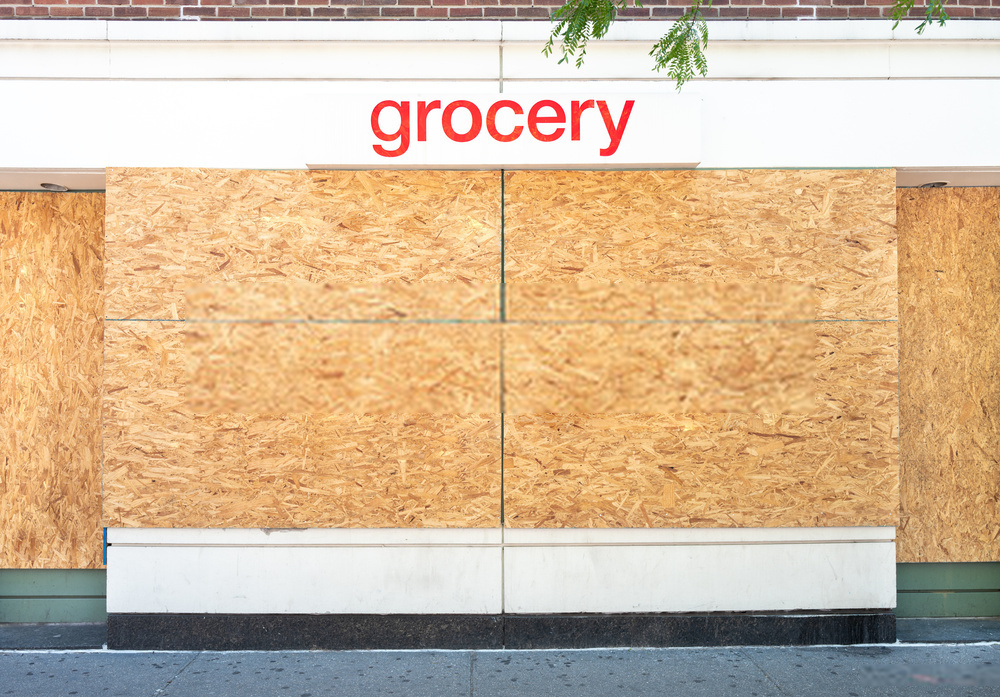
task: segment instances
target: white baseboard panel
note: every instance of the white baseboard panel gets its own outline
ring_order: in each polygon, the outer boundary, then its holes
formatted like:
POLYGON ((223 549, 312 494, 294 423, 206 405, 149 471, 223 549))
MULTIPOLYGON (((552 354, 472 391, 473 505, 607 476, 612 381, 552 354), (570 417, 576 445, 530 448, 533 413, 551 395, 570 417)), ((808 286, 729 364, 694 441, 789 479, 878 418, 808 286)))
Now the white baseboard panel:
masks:
POLYGON ((557 613, 718 612, 826 610, 891 608, 895 606, 895 545, 892 541, 872 542, 821 542, 762 543, 735 542, 731 544, 524 546, 506 548, 504 561, 505 611, 512 613, 557 613))
POLYGON ((110 529, 108 536, 108 612, 115 613, 359 614, 658 613, 881 609, 895 607, 895 528, 820 528, 597 530, 314 529, 305 530, 110 529))
POLYGON ((499 531, 461 530, 436 531, 320 530, 298 531, 224 530, 133 530, 109 532, 108 565, 108 613, 135 613, 456 614, 495 614, 501 611, 502 556, 499 531))

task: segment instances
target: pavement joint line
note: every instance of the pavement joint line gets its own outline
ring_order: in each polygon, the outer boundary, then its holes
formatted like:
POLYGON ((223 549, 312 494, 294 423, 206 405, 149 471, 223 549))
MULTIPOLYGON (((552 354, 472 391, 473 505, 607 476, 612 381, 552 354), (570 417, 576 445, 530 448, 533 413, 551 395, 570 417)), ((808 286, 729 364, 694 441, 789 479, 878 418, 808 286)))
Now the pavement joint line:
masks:
POLYGON ((201 652, 195 652, 195 654, 173 677, 172 676, 162 688, 158 688, 150 697, 156 697, 163 694, 178 677, 200 656, 201 652))
POLYGON ((470 654, 469 671, 469 693, 470 697, 474 697, 474 670, 476 658, 476 652, 471 650, 470 654))
POLYGON ((785 695, 791 697, 773 677, 759 665, 747 651, 747 647, 741 647, 736 651, 752 664, 774 687, 781 695, 785 695))

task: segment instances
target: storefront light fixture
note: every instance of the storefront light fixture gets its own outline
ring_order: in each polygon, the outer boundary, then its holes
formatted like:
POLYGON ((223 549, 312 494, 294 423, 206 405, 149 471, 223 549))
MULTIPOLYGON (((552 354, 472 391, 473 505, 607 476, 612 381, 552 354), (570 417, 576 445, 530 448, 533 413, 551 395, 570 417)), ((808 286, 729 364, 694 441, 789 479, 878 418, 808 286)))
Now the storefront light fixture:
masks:
POLYGON ((946 187, 949 182, 945 181, 932 181, 920 185, 919 188, 939 188, 946 187))
POLYGON ((68 192, 69 188, 65 186, 55 183, 45 182, 40 184, 40 188, 53 192, 68 192))

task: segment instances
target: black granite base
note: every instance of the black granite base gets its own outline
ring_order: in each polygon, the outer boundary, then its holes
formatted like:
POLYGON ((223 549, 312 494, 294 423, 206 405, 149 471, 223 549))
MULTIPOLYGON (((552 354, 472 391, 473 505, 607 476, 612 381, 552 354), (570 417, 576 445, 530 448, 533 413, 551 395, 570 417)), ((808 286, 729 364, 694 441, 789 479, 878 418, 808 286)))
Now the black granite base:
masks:
POLYGON ((890 610, 856 613, 812 613, 806 614, 754 613, 670 614, 568 615, 505 616, 505 649, 636 647, 750 646, 890 643, 896 641, 895 616, 890 610))
POLYGON ((895 615, 890 611, 797 613, 793 614, 767 613, 555 615, 361 615, 211 614, 108 614, 107 648, 112 649, 153 650, 438 649, 543 649, 564 648, 851 644, 890 643, 896 640, 895 615))

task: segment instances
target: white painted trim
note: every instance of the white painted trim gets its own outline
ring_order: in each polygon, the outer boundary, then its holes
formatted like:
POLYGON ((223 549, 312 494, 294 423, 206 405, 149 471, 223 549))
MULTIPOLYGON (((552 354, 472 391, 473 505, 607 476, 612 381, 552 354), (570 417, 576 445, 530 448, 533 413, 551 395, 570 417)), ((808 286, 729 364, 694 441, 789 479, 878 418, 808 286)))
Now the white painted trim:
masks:
POLYGON ((763 611, 833 610, 894 608, 895 604, 895 545, 891 542, 872 542, 864 544, 766 544, 670 546, 545 546, 508 548, 504 556, 504 610, 513 613, 744 612, 763 611))
POLYGON ((895 528, 837 528, 524 530, 512 529, 108 529, 108 612, 352 613, 483 614, 501 612, 691 612, 865 609, 895 606, 895 528))
POLYGON ((393 528, 265 529, 150 528, 108 528, 108 543, 113 546, 200 546, 204 547, 259 546, 271 547, 332 546, 462 546, 499 545, 503 541, 501 528, 463 529, 440 529, 428 528, 406 529, 393 528))
POLYGON ((895 538, 895 527, 804 527, 800 528, 704 528, 542 529, 500 528, 467 529, 451 528, 358 528, 298 529, 108 528, 108 542, 114 546, 256 546, 277 547, 328 546, 470 546, 493 545, 515 546, 675 545, 806 544, 856 542, 892 542, 895 538))
MULTIPOLYGON (((500 52, 500 44, 480 41, 394 42, 392 46, 365 41, 174 41, 76 41, 27 39, 0 41, 0 79, 187 80, 365 80, 374 82, 448 80, 474 80, 492 84, 497 93, 502 80, 507 87, 522 81, 557 80, 561 82, 604 81, 644 81, 656 84, 661 91, 673 92, 671 80, 654 71, 646 42, 596 42, 589 49, 587 62, 579 68, 542 55, 540 42, 509 43, 500 52)), ((807 42, 787 41, 783 42, 723 42, 711 44, 706 53, 709 63, 709 77, 696 79, 684 93, 705 82, 725 80, 950 79, 1000 78, 1000 41, 908 42, 807 42)))
POLYGON ((419 546, 315 547, 283 546, 146 546, 117 544, 108 547, 107 610, 113 613, 220 613, 389 614, 496 614, 502 610, 502 554, 499 547, 419 546))
POLYGON ((504 532, 504 543, 506 547, 546 545, 551 546, 641 545, 646 546, 681 545, 803 544, 856 542, 861 543, 895 541, 895 527, 813 527, 809 528, 702 528, 570 529, 528 529, 506 528, 504 532))
MULTIPOLYGON (((373 41, 378 42, 427 41, 544 42, 553 26, 547 21, 370 21, 286 22, 257 21, 225 22, 172 21, 148 22, 91 20, 30 21, 21 20, 0 20, 0 40, 198 41, 373 41)), ((891 20, 868 19, 862 20, 744 21, 713 20, 708 22, 711 42, 744 41, 889 41, 922 42, 1000 39, 996 21, 954 19, 942 27, 933 26, 920 35, 916 33, 917 20, 906 20, 894 31, 891 20)), ((621 21, 613 25, 604 41, 648 42, 656 40, 670 28, 672 21, 621 21)))

